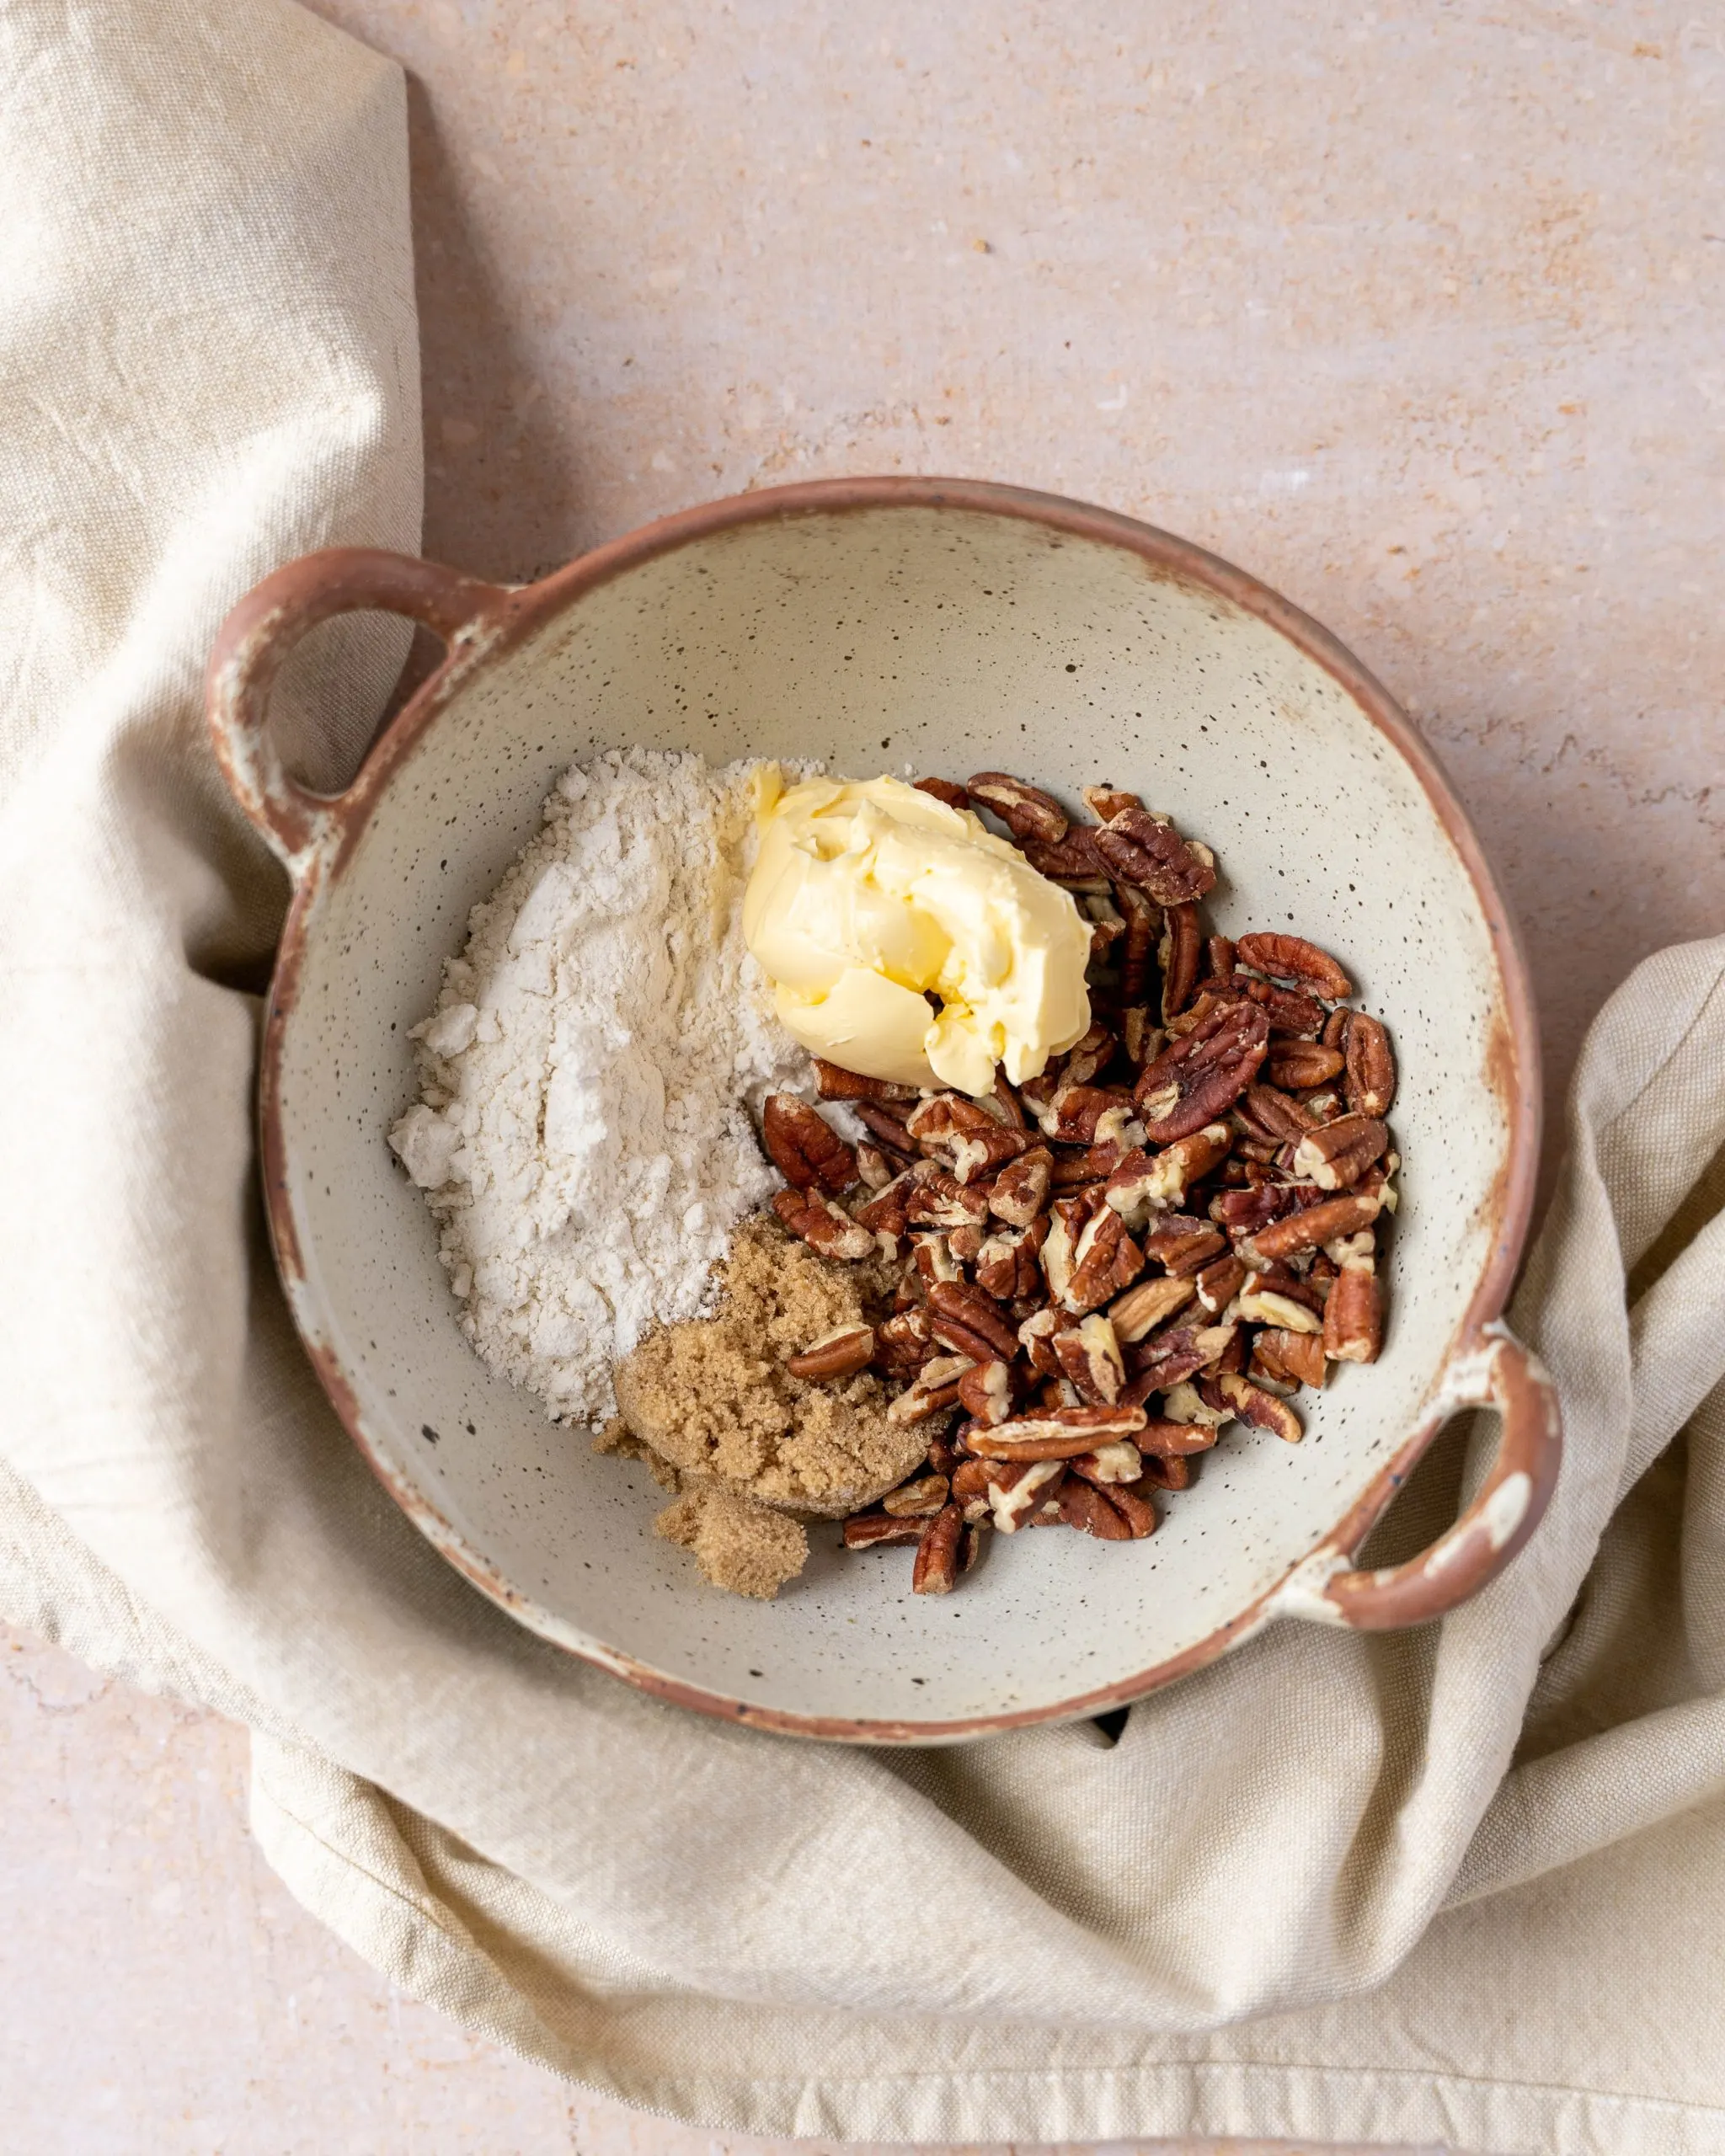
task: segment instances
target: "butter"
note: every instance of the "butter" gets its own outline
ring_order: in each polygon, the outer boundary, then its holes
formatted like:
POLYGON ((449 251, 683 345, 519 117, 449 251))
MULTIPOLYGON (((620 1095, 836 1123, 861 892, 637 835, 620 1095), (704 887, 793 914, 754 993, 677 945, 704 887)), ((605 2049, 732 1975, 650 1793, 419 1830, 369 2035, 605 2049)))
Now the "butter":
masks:
POLYGON ((978 1097, 992 1090, 997 1064, 1014 1084, 1040 1074, 1050 1055, 1074 1045, 1091 1023, 1085 978, 1091 936, 1071 894, 1039 874, 977 819, 891 777, 857 783, 814 778, 785 790, 775 771, 759 787, 760 852, 744 899, 743 928, 748 947, 773 985, 778 1016, 795 1038, 813 1053, 865 1075, 928 1089, 948 1087, 978 1097))

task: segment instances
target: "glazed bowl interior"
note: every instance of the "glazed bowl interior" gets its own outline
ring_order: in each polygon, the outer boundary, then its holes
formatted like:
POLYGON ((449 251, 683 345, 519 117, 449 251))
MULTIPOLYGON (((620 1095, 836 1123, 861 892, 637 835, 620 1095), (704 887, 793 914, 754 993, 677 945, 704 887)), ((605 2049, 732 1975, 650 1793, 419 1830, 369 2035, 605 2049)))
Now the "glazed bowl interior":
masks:
POLYGON ((1423 1420, 1487 1262, 1511 1126, 1491 1068, 1507 1027, 1505 990, 1478 892, 1418 775, 1347 688, 1276 626, 1190 576, 1117 545, 1005 514, 896 504, 759 520, 686 540, 588 588, 473 676, 398 762, 323 894, 282 1046, 278 1097, 291 1198, 316 1326, 346 1379, 372 1460, 433 1539, 534 1629, 595 1658, 775 1716, 924 1726, 1066 1711, 1189 1654, 1269 1593, 1342 1518, 1423 1420), (1131 787, 1217 850, 1216 930, 1295 929, 1338 954, 1397 1039, 1403 1079, 1394 1113, 1406 1196, 1387 1257, 1389 1336, 1375 1366, 1343 1368, 1306 1409, 1303 1444, 1234 1425, 1150 1541, 1111 1547, 1070 1533, 1001 1540, 950 1598, 913 1598, 905 1552, 847 1556, 819 1528, 809 1572, 769 1605, 716 1595, 650 1529, 663 1497, 642 1467, 593 1455, 586 1430, 552 1425, 536 1399, 488 1373, 461 1336, 425 1203, 394 1165, 384 1134, 415 1092, 409 1028, 428 1011, 468 915, 537 826, 541 800, 569 761, 630 743, 733 757, 819 758, 846 776, 1014 769, 1067 794, 1102 778, 1131 787))

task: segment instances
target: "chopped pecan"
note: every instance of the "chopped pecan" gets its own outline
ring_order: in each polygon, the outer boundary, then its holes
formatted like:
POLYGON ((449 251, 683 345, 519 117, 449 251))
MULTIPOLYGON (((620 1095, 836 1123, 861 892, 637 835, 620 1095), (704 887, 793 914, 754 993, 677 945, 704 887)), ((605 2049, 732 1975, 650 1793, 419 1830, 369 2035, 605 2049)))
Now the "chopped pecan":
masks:
POLYGON ((1183 838, 1170 821, 1143 808, 1127 808, 1092 833, 1094 848, 1108 872, 1115 880, 1140 887, 1163 907, 1183 904, 1201 897, 1215 886, 1215 862, 1183 838))
POLYGON ((916 790, 922 791, 960 813, 969 809, 970 803, 969 792, 962 784, 940 777, 928 776, 916 780, 914 783, 916 790))
POLYGON ((1190 1458, 1178 1455, 1162 1457, 1150 1455, 1145 1460, 1145 1474, 1139 1488, 1140 1492, 1151 1487, 1175 1492, 1190 1487, 1194 1471, 1190 1458))
POLYGON ((1120 1011, 1121 1042, 1127 1060, 1136 1070, 1159 1053, 1166 1039, 1162 1031, 1152 1024, 1148 1005, 1132 1002, 1120 1011))
POLYGON ((1096 1183, 1106 1183, 1127 1155, 1127 1149, 1118 1143, 1109 1142, 1065 1151, 1055 1160, 1050 1185, 1056 1193, 1071 1193, 1096 1183))
POLYGON ((942 1231, 920 1233, 913 1240, 913 1262, 917 1273, 926 1289, 937 1283, 961 1281, 964 1271, 953 1252, 948 1235, 942 1231))
POLYGON ((786 1359, 785 1369, 793 1376, 809 1382, 851 1376, 863 1369, 874 1358, 875 1338, 871 1326, 844 1328, 825 1336, 786 1359))
MULTIPOLYGON (((856 1222, 872 1234, 897 1241, 908 1233, 910 1202, 921 1185, 913 1171, 907 1170, 894 1178, 856 1209, 856 1222)), ((859 1164, 862 1149, 858 1147, 859 1164)))
POLYGON ((1242 1255, 1255 1266, 1282 1260, 1305 1250, 1319 1248, 1337 1236, 1350 1235, 1374 1221, 1380 1209, 1380 1199, 1375 1195, 1352 1192, 1274 1219, 1266 1225, 1256 1229, 1237 1246, 1242 1255))
POLYGON ((1119 1397, 1125 1376, 1119 1342, 1108 1315, 1094 1311, 1074 1328, 1053 1336, 1052 1345, 1062 1373, 1077 1392, 1081 1401, 1094 1404, 1111 1404, 1119 1397))
POLYGON ((962 1354, 936 1356, 924 1364, 909 1388, 894 1397, 886 1408, 886 1417, 897 1424, 909 1424, 926 1420, 959 1405, 959 1381, 971 1365, 970 1358, 962 1354))
POLYGON ((1193 1279, 1170 1277, 1141 1279, 1109 1305, 1108 1315, 1118 1341, 1135 1344, 1194 1299, 1196 1290, 1193 1279))
POLYGON ((1059 1500, 1060 1513, 1066 1524, 1100 1540, 1119 1540, 1132 1539, 1132 1530, 1120 1510, 1114 1505, 1102 1490, 1085 1481, 1070 1478, 1061 1486, 1059 1500))
POLYGON ((986 1478, 987 1501, 995 1527, 1003 1533, 1015 1533, 1033 1510, 1055 1495, 1065 1476, 1065 1464, 1058 1459, 1013 1463, 978 1462, 986 1478))
POLYGON ((1260 1324, 1295 1334, 1316 1334, 1322 1329, 1322 1317, 1302 1300, 1256 1284, 1240 1295, 1237 1315, 1242 1321, 1260 1324))
POLYGON ((1350 1022, 1354 1014, 1345 1007, 1338 1006, 1329 1013, 1324 1022, 1319 1038, 1324 1046, 1344 1049, 1350 1022))
POLYGON ((1149 1497, 1145 1492, 1142 1476, 1137 1484, 1110 1486, 1105 1493, 1110 1504, 1126 1523, 1131 1539, 1146 1539, 1154 1532, 1158 1524, 1158 1516, 1149 1497))
POLYGON ((767 1154, 793 1188, 803 1192, 819 1187, 835 1197, 857 1182, 856 1162, 852 1150, 811 1105, 795 1096, 776 1093, 766 1097, 762 1114, 762 1139, 767 1154))
POLYGON ((1291 1162, 1295 1175, 1311 1181, 1322 1190, 1340 1190, 1352 1187, 1388 1149, 1389 1135, 1386 1123, 1377 1118, 1359 1115, 1349 1115, 1314 1129, 1300 1141, 1291 1162))
POLYGON ((1044 846, 1056 846, 1067 834, 1071 820, 1056 800, 1040 789, 1011 774, 991 771, 974 774, 968 782, 969 795, 997 816, 1019 841, 1030 841, 1044 846))
POLYGON ((1103 783, 1081 788, 1081 797, 1099 822, 1106 823, 1114 816, 1128 809, 1142 809, 1144 805, 1139 795, 1103 783))
POLYGON ((906 1157, 915 1155, 917 1148, 902 1118, 873 1100, 858 1100, 852 1104, 852 1111, 880 1142, 906 1157))
POLYGON ((1108 894, 1086 894, 1081 909, 1090 922, 1090 963, 1093 965, 1106 965, 1115 943, 1124 936, 1127 924, 1108 894))
POLYGON ((818 1056, 812 1056, 820 1099, 840 1102, 913 1101, 918 1097, 913 1087, 852 1072, 818 1056))
POLYGON ((1123 1397, 1134 1397, 1136 1386, 1145 1387, 1136 1396, 1141 1400, 1151 1390, 1162 1391, 1213 1365, 1230 1345, 1236 1331, 1232 1324, 1203 1326, 1188 1323, 1167 1326, 1135 1345, 1130 1353, 1133 1379, 1123 1397))
POLYGON ((1322 1003, 1303 990, 1284 987, 1251 974, 1239 972, 1205 982, 1193 1010, 1202 1012, 1207 1006, 1248 1001, 1264 1011, 1272 1036, 1316 1039, 1325 1022, 1326 1014, 1322 1003))
POLYGON ((1375 1273, 1360 1265, 1344 1263, 1333 1283, 1326 1305, 1322 1340, 1324 1355, 1330 1360, 1368 1363, 1376 1360, 1381 1344, 1383 1317, 1381 1289, 1375 1273))
POLYGON ((1112 1059, 1117 1044, 1114 1035, 1099 1023, 1092 1023, 1082 1038, 1065 1054, 1060 1069, 1060 1088, 1089 1086, 1112 1059))
POLYGON ((881 1511, 855 1515, 845 1521, 843 1528, 843 1546, 850 1550, 920 1542, 922 1531, 922 1521, 914 1518, 895 1518, 881 1511))
POLYGON ((1028 1128, 1027 1118, 1019 1098, 1003 1075, 997 1070, 993 1091, 978 1102, 1007 1128, 1022 1129, 1028 1128))
POLYGON ((962 1184, 951 1174, 939 1169, 918 1181, 905 1207, 909 1223, 944 1228, 971 1223, 982 1225, 988 1216, 987 1193, 979 1186, 962 1184))
POLYGON ((1114 885, 1114 900, 1126 925, 1119 958, 1119 991, 1124 1004, 1139 1005, 1148 983, 1150 963, 1157 942, 1161 911, 1147 894, 1132 883, 1122 883, 1114 885))
POLYGON ((1045 1378, 1060 1378, 1061 1369, 1053 1342, 1059 1334, 1075 1326, 1078 1321, 1065 1311, 1048 1305, 1019 1323, 1017 1339, 1034 1372, 1045 1378))
POLYGON ((1151 1417, 1135 1439, 1141 1454, 1148 1459, 1187 1458, 1212 1449, 1217 1442, 1218 1427, 1211 1422, 1187 1422, 1151 1417))
POLYGON ((903 1170, 886 1150, 868 1141, 861 1141, 855 1149, 858 1175, 862 1184, 872 1193, 878 1194, 889 1186, 903 1170))
POLYGON ((1273 1086, 1302 1091, 1324 1084, 1338 1074, 1344 1065, 1341 1051, 1317 1042, 1277 1037, 1272 1040, 1265 1066, 1273 1086))
POLYGON ((952 1256, 961 1267, 972 1262, 979 1255, 985 1238, 983 1228, 973 1224, 966 1224, 946 1231, 948 1247, 952 1256))
POLYGON ((1038 1256, 1048 1225, 1044 1220, 1020 1228, 1011 1229, 990 1235, 979 1249, 975 1260, 975 1284, 1000 1301, 1007 1302, 1036 1294, 1042 1283, 1038 1256))
POLYGON ((1353 992, 1349 978, 1334 958, 1302 937, 1286 934, 1253 932, 1238 938, 1236 947, 1240 964, 1259 974, 1301 987, 1332 1003, 1353 992))
POLYGON ((1065 1286, 1059 1298, 1068 1310, 1081 1314, 1094 1310, 1135 1279, 1144 1265, 1143 1252, 1129 1235, 1119 1214, 1105 1205, 1081 1229, 1073 1246, 1071 1270, 1065 1286))
POLYGON ((1225 1399, 1243 1421, 1268 1431, 1288 1443, 1299 1443, 1303 1434, 1302 1424, 1290 1406, 1241 1375, 1224 1374, 1215 1381, 1225 1399))
POLYGON ((1147 1257, 1161 1263, 1170 1275, 1183 1276, 1198 1273, 1226 1249, 1226 1239, 1215 1226, 1194 1216, 1176 1214, 1162 1215, 1144 1241, 1147 1257))
POLYGON ((1147 1228, 1162 1208, 1180 1203, 1189 1183, 1203 1178, 1226 1155, 1232 1140, 1228 1127, 1217 1122, 1191 1133, 1152 1155, 1140 1147, 1124 1155, 1109 1177, 1105 1200, 1135 1231, 1147 1228))
POLYGON ((899 1486, 881 1500, 881 1510, 895 1518, 927 1518, 938 1512, 949 1500, 949 1482, 944 1475, 927 1472, 899 1486))
POLYGON ((1232 1302, 1249 1277, 1244 1262, 1231 1253, 1216 1260, 1196 1276, 1196 1298, 1201 1309, 1212 1316, 1217 1315, 1232 1302))
POLYGON ((1027 1226, 1036 1219, 1047 1202, 1054 1162, 1051 1152, 1044 1146, 1034 1146, 1003 1166, 988 1187, 985 1196, 988 1209, 1011 1225, 1027 1226))
POLYGON ((1205 963, 1208 974, 1213 977, 1223 977, 1231 974, 1236 969, 1236 947, 1232 940, 1216 934, 1207 938, 1205 945, 1205 963))
POLYGON ((928 1315, 925 1308, 915 1307, 894 1314, 877 1328, 876 1359, 882 1368, 899 1372, 919 1369, 934 1356, 935 1348, 928 1315))
POLYGON ((1135 1482, 1143 1472, 1143 1457, 1137 1445, 1130 1438, 1119 1438, 1097 1448, 1094 1452, 1077 1456, 1068 1464, 1071 1471, 1098 1486, 1115 1486, 1135 1482))
POLYGON ((1194 904, 1172 905, 1167 910, 1159 958, 1162 974, 1162 1016, 1165 1025, 1187 1009, 1197 984, 1202 945, 1202 933, 1198 909, 1194 904))
POLYGON ((1060 1142, 1087 1145, 1119 1141, 1133 1118, 1133 1093, 1127 1088, 1063 1081, 1039 1118, 1044 1133, 1060 1142))
POLYGON ((1326 1361, 1322 1338, 1317 1332, 1266 1326, 1253 1340, 1249 1374, 1253 1378, 1322 1387, 1326 1375, 1326 1361))
POLYGON ((958 1505, 948 1503, 927 1522, 917 1546, 912 1576, 912 1592, 921 1595, 949 1593, 955 1584, 962 1555, 963 1514, 958 1505))
POLYGON ((1266 1052, 1269 1031, 1263 1013, 1249 1004, 1223 1006, 1143 1068, 1134 1091, 1148 1140, 1162 1146, 1197 1132, 1235 1102, 1254 1077, 1266 1052))
POLYGON ((978 1363, 959 1378, 958 1399, 970 1417, 985 1427, 994 1427, 1010 1418, 1012 1406, 1012 1374, 1007 1361, 996 1358, 978 1363))
POLYGON ((1211 1219, 1232 1235, 1252 1234, 1296 1209, 1299 1195, 1292 1187, 1271 1183, 1241 1189, 1224 1189, 1211 1198, 1209 1209, 1211 1219))
POLYGON ((1349 1107, 1356 1113, 1378 1118, 1386 1115, 1397 1088, 1396 1061, 1387 1031, 1378 1020, 1362 1011, 1351 1013, 1346 1034, 1345 1084, 1349 1107))
POLYGON ((1038 1410, 990 1429, 970 1429, 965 1443, 979 1456, 1007 1460, 1065 1460, 1096 1450, 1099 1445, 1114 1438, 1132 1437, 1146 1425, 1143 1406, 1115 1404, 1065 1406, 1038 1410))
POLYGON ((774 1193, 772 1209, 786 1228, 803 1240, 822 1257, 855 1262, 875 1254, 877 1246, 874 1235, 820 1193, 785 1190, 774 1193))
POLYGON ((959 1503, 968 1523, 986 1518, 990 1508, 990 1469, 994 1464, 968 1457, 957 1465, 950 1476, 950 1493, 952 1501, 959 1503))
POLYGON ((928 1299, 931 1327, 936 1340, 978 1363, 996 1358, 1010 1363, 1017 1354, 1019 1343, 1015 1332, 992 1298, 974 1285, 960 1281, 940 1281, 930 1287, 928 1299))

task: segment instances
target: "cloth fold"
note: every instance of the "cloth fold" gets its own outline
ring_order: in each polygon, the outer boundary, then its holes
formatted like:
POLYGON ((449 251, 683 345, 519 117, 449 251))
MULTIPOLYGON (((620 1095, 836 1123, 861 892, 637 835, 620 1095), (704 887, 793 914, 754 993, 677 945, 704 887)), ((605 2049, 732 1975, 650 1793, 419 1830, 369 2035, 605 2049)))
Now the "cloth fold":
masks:
MULTIPOLYGON (((200 670, 222 613, 268 568, 320 543, 416 545, 420 476, 403 106, 399 72, 281 0, 170 0, 133 11, 28 0, 0 13, 7 218, 0 225, 8 546, 0 777, 0 1036, 8 1044, 0 1311, 10 1385, 0 1442, 0 1609, 133 1681, 180 1691, 251 1725, 259 1838, 300 1897, 383 1971, 473 2025, 597 2089, 723 2127, 878 2139, 1039 2140, 1200 2131, 1628 2150, 1725 2147, 1725 2062, 1716 2055, 1725 1892, 1725 1252, 1717 1157, 1725 1138, 1725 939, 1666 952, 1639 969, 1596 1023, 1574 1081, 1561 1187, 1514 1313, 1563 1390, 1569 1452, 1549 1518, 1503 1580, 1436 1627, 1377 1638, 1287 1625, 1131 1712, 1118 1744, 1089 1724, 890 1758, 762 1737, 665 1708, 531 1637, 466 1587, 376 1487, 321 1395, 288 1322, 261 1234, 251 1147, 256 993, 286 897, 279 872, 225 796, 201 733, 200 670)), ((400 659, 400 632, 360 622, 325 631, 279 692, 277 718, 309 771, 352 761, 400 659)), ((1427 1540, 1493 1438, 1485 1420, 1439 1446, 1382 1532, 1382 1555, 1427 1540)))

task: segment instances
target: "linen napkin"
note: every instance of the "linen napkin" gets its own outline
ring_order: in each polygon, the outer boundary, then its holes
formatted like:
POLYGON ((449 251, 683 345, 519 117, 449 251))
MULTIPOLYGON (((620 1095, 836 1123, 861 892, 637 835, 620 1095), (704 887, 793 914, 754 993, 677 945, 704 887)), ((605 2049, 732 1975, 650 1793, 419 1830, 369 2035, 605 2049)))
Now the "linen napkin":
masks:
MULTIPOLYGON (((8 1081, 0 1131, 0 1329, 9 1382, 0 1442, 0 1608, 110 1671, 204 1700, 253 1726, 256 1830, 299 1896, 397 1982, 590 2088, 722 2127, 874 2139, 1033 2140, 1203 2131, 1621 2151, 1723 2148, 1725 1927, 1725 1242, 1717 1157, 1725 1133, 1725 940, 1668 952, 1640 969, 1598 1021, 1574 1083, 1565 1175, 1514 1315, 1563 1388, 1569 1457, 1548 1521, 1503 1580, 1437 1627, 1376 1638, 1287 1625, 1132 1711, 1118 1745, 1090 1724, 897 1758, 777 1741, 665 1708, 525 1634, 445 1566, 377 1488, 322 1397, 289 1325, 261 1234, 251 1142, 257 998, 286 894, 280 873, 227 799, 202 736, 200 675, 226 607, 270 567, 321 543, 416 543, 420 477, 403 92, 398 72, 280 0, 159 0, 146 9, 18 0, 0 15, 0 131, 4 522, 13 571, 0 591, 0 1025, 8 1081)), ((401 637, 363 623, 324 632, 278 699, 280 718, 314 776, 350 766, 387 691, 401 637)), ((1418 1547, 1467 1470, 1458 1438, 1386 1531, 1418 1547)))

